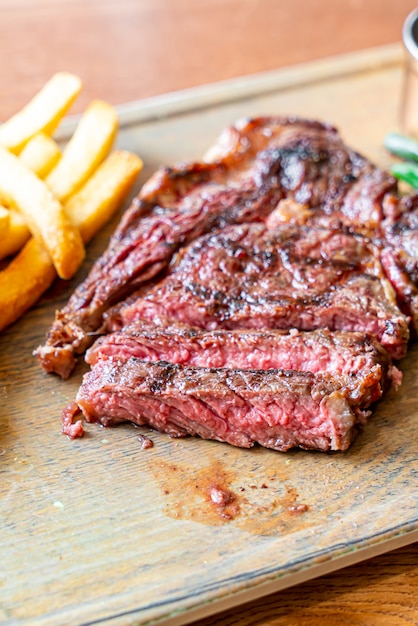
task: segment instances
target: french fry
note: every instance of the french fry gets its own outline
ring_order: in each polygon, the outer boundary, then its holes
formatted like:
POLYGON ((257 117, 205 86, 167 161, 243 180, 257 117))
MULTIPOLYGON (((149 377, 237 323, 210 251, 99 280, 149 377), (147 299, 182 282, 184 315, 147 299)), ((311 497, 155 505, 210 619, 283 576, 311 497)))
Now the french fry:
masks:
POLYGON ((72 221, 79 229, 84 242, 88 242, 103 226, 112 216, 125 197, 143 166, 142 160, 135 154, 124 151, 113 151, 78 192, 72 196, 65 206, 67 214, 72 221))
MULTIPOLYGON (((73 199, 69 212, 87 241, 103 223, 103 217, 92 217, 101 211, 109 219, 111 215, 125 200, 142 166, 142 161, 135 155, 123 152, 116 152, 110 155, 89 182, 73 199)), ((15 258, 0 274, 0 331, 15 321, 36 302, 57 276, 49 255, 42 245, 32 237, 15 258)))
POLYGON ((96 100, 89 105, 82 117, 72 137, 63 151, 62 157, 56 166, 46 178, 46 183, 56 198, 63 202, 69 198, 76 190, 80 188, 110 151, 118 128, 118 119, 115 109, 104 101, 96 100))
POLYGON ((0 205, 0 239, 6 235, 7 235, 9 229, 10 213, 8 209, 7 208, 0 205))
POLYGON ((19 155, 20 160, 40 178, 44 179, 57 164, 61 156, 61 152, 59 147, 52 137, 42 132, 33 136, 25 146, 19 155))
MULTIPOLYGON (((58 161, 61 155, 61 151, 55 141, 50 137, 44 133, 39 133, 30 139, 19 155, 19 159, 40 178, 44 178, 47 174, 58 161)), ((12 210, 9 211, 8 227, 7 231, 3 231, 0 223, 0 260, 17 253, 25 244, 30 236, 30 231, 26 224, 24 217, 18 211, 12 210)))
POLYGON ((20 317, 28 308, 34 304, 39 297, 52 283, 56 275, 55 270, 48 253, 40 242, 32 237, 20 252, 0 274, 0 329, 2 329, 20 317))
MULTIPOLYGON (((19 157, 22 162, 41 178, 45 176, 59 159, 61 154, 59 147, 53 139, 43 133, 37 133, 26 145, 20 154, 19 157)), ((17 210, 10 210, 9 215, 9 225, 7 234, 0 229, 0 260, 17 253, 23 246, 30 237, 30 231, 23 216, 17 210)))
POLYGON ((0 126, 0 145, 15 153, 19 153, 25 144, 36 134, 43 131, 51 135, 81 90, 82 84, 79 78, 69 73, 56 73, 26 106, 0 126))
POLYGON ((22 215, 17 211, 13 209, 9 209, 9 219, 7 232, 0 236, 0 260, 15 254, 23 247, 30 237, 30 232, 22 215))
POLYGON ((0 148, 0 196, 9 204, 22 213, 32 234, 44 244, 50 255, 58 274, 62 278, 70 278, 80 266, 85 254, 81 235, 66 214, 61 204, 56 200, 43 182, 20 161, 20 159, 3 148, 0 148))
POLYGON ((89 241, 124 201, 142 167, 142 160, 132 153, 117 151, 109 155, 118 127, 117 115, 113 107, 102 101, 93 101, 82 116, 75 132, 62 153, 51 135, 82 88, 78 77, 65 73, 55 75, 21 111, 0 126, 0 200, 5 202, 5 209, 0 204, 0 259, 16 254, 14 258, 0 274, 0 330, 12 323, 34 304, 58 275, 65 280, 73 275, 84 257, 84 242, 89 241))

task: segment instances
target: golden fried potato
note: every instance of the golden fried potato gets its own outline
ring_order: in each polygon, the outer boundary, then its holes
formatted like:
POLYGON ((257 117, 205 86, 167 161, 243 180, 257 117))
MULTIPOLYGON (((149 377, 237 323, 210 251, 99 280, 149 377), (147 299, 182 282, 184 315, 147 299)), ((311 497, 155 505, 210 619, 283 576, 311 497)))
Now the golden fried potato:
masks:
POLYGON ((5 270, 0 272, 0 329, 4 328, 20 317, 26 310, 36 302, 39 297, 52 283, 56 274, 49 255, 42 243, 32 237, 5 270))
POLYGON ((61 150, 55 141, 49 136, 42 132, 33 136, 31 140, 27 143, 19 155, 20 160, 40 178, 44 179, 57 164, 61 156, 61 150))
POLYGON ((0 202, 5 202, 5 207, 0 206, 0 259, 17 254, 0 274, 0 330, 9 325, 32 306, 58 275, 65 280, 73 275, 84 258, 84 245, 109 219, 125 199, 142 167, 142 160, 132 153, 117 151, 108 156, 114 141, 118 126, 117 114, 113 107, 103 101, 93 101, 81 117, 75 132, 62 153, 51 135, 81 89, 81 79, 68 73, 57 73, 22 110, 0 126, 0 202))
POLYGON ((30 232, 22 215, 17 211, 13 209, 9 209, 9 217, 8 228, 6 232, 0 236, 0 260, 15 254, 23 247, 30 237, 30 232))
POLYGON ((36 134, 43 131, 48 134, 52 134, 82 88, 81 79, 69 73, 56 73, 26 106, 0 126, 0 145, 15 153, 19 153, 25 144, 36 134))
MULTIPOLYGON (((67 210, 87 241, 125 200, 142 166, 142 160, 132 154, 124 152, 115 152, 102 165, 91 179, 69 203, 67 210), (106 218, 96 215, 102 212, 106 218)), ((56 273, 49 255, 43 246, 36 239, 31 238, 13 261, 0 274, 0 331, 15 321, 36 302, 53 281, 56 273)))
POLYGON ((10 217, 10 213, 8 209, 5 207, 0 205, 0 239, 6 235, 7 235, 9 228, 10 217))
POLYGON ((46 178, 46 183, 56 198, 62 201, 67 200, 88 178, 97 167, 110 152, 118 127, 118 119, 115 109, 105 102, 98 100, 92 102, 83 114, 73 135, 64 150, 61 158, 57 165, 46 178))
MULTIPOLYGON (((19 156, 20 160, 40 178, 44 178, 51 168, 56 164, 60 157, 61 153, 59 147, 53 139, 43 133, 37 133, 25 146, 19 156)), ((23 216, 17 210, 9 210, 9 216, 8 229, 7 233, 0 229, 0 260, 6 257, 17 253, 23 246, 30 237, 30 231, 23 216)))
POLYGON ((85 254, 81 235, 66 214, 61 204, 51 193, 45 184, 14 155, 0 147, 0 197, 22 213, 32 234, 41 241, 49 253, 59 276, 63 278, 70 278, 80 266, 85 254))
POLYGON ((123 201, 136 178, 143 166, 142 160, 135 154, 124 151, 114 151, 109 156, 98 168, 86 183, 68 202, 65 206, 67 214, 80 231, 84 242, 88 242, 112 216, 117 208, 123 201))

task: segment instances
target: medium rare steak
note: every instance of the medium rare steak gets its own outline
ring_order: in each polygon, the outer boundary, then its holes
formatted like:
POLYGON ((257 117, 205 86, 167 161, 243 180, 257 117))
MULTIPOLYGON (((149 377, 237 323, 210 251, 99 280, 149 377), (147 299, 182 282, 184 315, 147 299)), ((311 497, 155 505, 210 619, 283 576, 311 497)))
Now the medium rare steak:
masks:
POLYGON ((161 361, 195 367, 251 369, 280 369, 317 372, 329 372, 355 377, 374 370, 376 374, 376 387, 373 397, 377 400, 392 379, 396 387, 400 383, 398 370, 392 366, 390 357, 376 340, 361 333, 323 330, 307 331, 257 330, 221 330, 207 331, 180 324, 175 324, 158 327, 141 320, 124 329, 99 338, 86 353, 86 362, 94 366, 99 360, 117 357, 126 360, 131 357, 148 361, 161 361))
POLYGON ((91 342, 91 333, 101 326, 103 313, 165 269, 177 249, 205 233, 224 228, 228 224, 262 221, 285 200, 291 200, 302 211, 305 221, 340 228, 341 226, 368 234, 373 233, 383 218, 383 198, 397 189, 395 179, 346 146, 334 126, 290 117, 267 117, 241 121, 223 133, 206 163, 184 164, 174 168, 165 168, 158 171, 146 185, 125 214, 106 251, 94 265, 88 277, 76 290, 65 307, 57 314, 44 346, 38 347, 37 356, 44 369, 68 377, 74 367, 76 355, 84 352, 91 342))
POLYGON ((377 373, 373 370, 355 377, 326 373, 317 373, 276 370, 254 370, 188 367, 160 362, 152 363, 133 358, 126 359, 110 358, 99 360, 85 376, 76 400, 88 421, 110 426, 126 420, 142 425, 146 425, 175 437, 194 435, 225 442, 242 447, 250 447, 255 443, 277 450, 284 451, 296 446, 307 449, 332 450, 345 450, 350 444, 358 428, 366 419, 374 394, 377 373))
POLYGON ((416 195, 403 197, 396 206, 396 214, 386 219, 383 223, 384 242, 381 257, 382 265, 396 292, 399 305, 403 312, 412 317, 412 326, 415 337, 418 336, 418 194, 416 195))
POLYGON ((310 330, 318 328, 355 331, 373 335, 396 360, 405 355, 409 335, 408 320, 398 309, 392 287, 382 272, 378 249, 364 237, 334 230, 283 225, 271 229, 261 224, 243 224, 228 227, 197 239, 179 252, 169 274, 141 297, 133 297, 109 313, 106 322, 107 329, 118 330, 138 319, 154 321, 164 317, 204 329, 259 329, 272 328, 310 330))
POLYGON ((410 318, 418 331, 418 197, 400 198, 395 179, 346 146, 333 126, 291 117, 271 117, 243 120, 224 132, 202 162, 161 169, 147 182, 122 219, 105 252, 56 317, 44 345, 36 353, 43 369, 68 377, 78 355, 86 351, 98 334, 103 334, 87 352, 86 359, 93 369, 85 376, 75 403, 64 411, 64 431, 73 437, 82 434, 81 423, 71 424, 79 408, 88 420, 110 425, 127 420, 176 436, 196 435, 248 448, 255 443, 281 451, 294 447, 325 450, 345 450, 389 384, 400 385, 401 375, 391 362, 406 355, 410 318))

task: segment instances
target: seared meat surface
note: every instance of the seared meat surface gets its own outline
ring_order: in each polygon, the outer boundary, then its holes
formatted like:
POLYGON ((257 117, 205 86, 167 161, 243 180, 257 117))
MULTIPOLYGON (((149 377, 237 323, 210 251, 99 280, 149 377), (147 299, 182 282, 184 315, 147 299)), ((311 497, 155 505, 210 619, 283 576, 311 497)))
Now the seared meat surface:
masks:
POLYGON ((365 422, 373 405, 392 383, 397 388, 402 376, 391 360, 404 357, 411 332, 418 333, 418 196, 401 198, 394 178, 345 145, 334 126, 292 117, 267 117, 241 121, 224 131, 203 161, 158 170, 126 211, 107 248, 53 322, 45 344, 36 351, 42 368, 68 378, 79 354, 84 352, 92 370, 85 376, 76 401, 87 419, 107 426, 126 420, 176 436, 196 435, 248 448, 256 443, 281 451, 294 447, 324 450, 345 450, 365 422))
POLYGON ((135 297, 108 314, 107 326, 111 331, 126 326, 138 318, 152 321, 165 316, 180 322, 210 330, 221 328, 229 329, 296 328, 303 330, 322 329, 357 331, 374 335, 396 360, 405 355, 409 335, 408 320, 398 309, 393 290, 382 272, 377 248, 363 237, 333 230, 283 225, 272 229, 260 224, 244 224, 229 227, 198 239, 181 250, 169 274, 142 297, 135 297))
POLYGON ((250 447, 257 443, 272 449, 283 451, 295 446, 325 450, 344 450, 350 445, 358 426, 367 418, 367 409, 373 400, 376 372, 372 370, 354 380, 350 377, 330 374, 276 370, 250 370, 195 368, 164 363, 151 363, 132 358, 125 360, 110 358, 99 361, 85 377, 76 399, 87 420, 109 426, 128 420, 140 425, 146 425, 175 437, 197 435, 206 439, 214 439, 242 447, 250 447))
POLYGON ((100 328, 103 314, 109 307, 120 301, 166 268, 176 250, 205 233, 224 228, 228 224, 262 221, 287 198, 301 208, 306 220, 338 228, 342 225, 370 234, 382 218, 382 197, 397 188, 395 179, 378 169, 366 159, 347 147, 334 127, 319 122, 287 117, 270 117, 243 121, 226 131, 212 151, 213 162, 188 164, 160 170, 147 183, 124 216, 110 242, 107 250, 94 265, 89 275, 74 293, 65 307, 57 314, 44 346, 37 350, 38 359, 46 371, 56 372, 65 378, 69 376, 75 364, 76 355, 83 353, 91 341, 89 333, 100 328))
POLYGON ((134 358, 150 361, 163 361, 190 366, 214 368, 230 367, 244 369, 284 369, 316 372, 327 371, 350 376, 377 367, 381 370, 381 388, 385 387, 387 378, 392 377, 390 356, 374 338, 357 332, 332 331, 325 329, 310 331, 263 329, 218 330, 206 331, 197 327, 163 321, 162 325, 157 326, 144 320, 140 320, 123 329, 100 337, 86 353, 86 362, 93 365, 101 359, 116 357, 134 358))
POLYGON ((381 260, 385 272, 394 287, 401 310, 412 318, 412 328, 415 338, 418 334, 418 195, 404 197, 395 205, 397 213, 393 216, 388 217, 383 223, 383 249, 381 253, 381 260))

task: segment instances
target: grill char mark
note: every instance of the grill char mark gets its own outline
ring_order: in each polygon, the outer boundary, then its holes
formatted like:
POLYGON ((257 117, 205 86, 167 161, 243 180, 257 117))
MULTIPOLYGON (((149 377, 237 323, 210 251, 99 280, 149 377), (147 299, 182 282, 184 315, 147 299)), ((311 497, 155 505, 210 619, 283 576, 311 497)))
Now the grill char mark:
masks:
POLYGON ((398 309, 394 295, 381 267, 378 248, 362 236, 332 230, 284 225, 271 229, 261 224, 229 226, 215 233, 202 237, 181 250, 174 261, 170 273, 142 297, 134 297, 105 317, 108 330, 118 330, 139 319, 153 320, 164 317, 208 330, 216 329, 273 328, 309 330, 324 328, 362 332, 374 335, 395 359, 405 355, 409 335, 408 320, 398 309))
POLYGON ((336 227, 351 227, 360 210, 355 207, 361 204, 362 220, 356 223, 366 229, 375 226, 376 205, 385 192, 393 189, 396 182, 392 177, 379 171, 365 159, 345 146, 334 127, 319 122, 287 117, 271 117, 242 121, 226 131, 212 151, 213 162, 187 164, 158 171, 146 185, 125 215, 110 242, 108 249, 94 265, 87 278, 76 290, 65 307, 58 312, 45 344, 37 349, 38 360, 45 369, 67 377, 74 366, 76 355, 84 352, 91 341, 90 333, 98 329, 107 310, 166 270, 172 256, 179 248, 203 234, 230 224, 265 220, 282 199, 290 198, 312 209, 312 220, 324 220, 336 227), (361 193, 363 183, 367 186, 367 202, 361 193))
POLYGON ((374 373, 370 372, 354 385, 350 378, 324 373, 297 372, 277 370, 266 371, 183 367, 165 363, 151 363, 131 358, 127 360, 113 359, 99 361, 85 377, 77 397, 77 401, 88 421, 97 421, 107 426, 126 420, 151 427, 175 437, 194 435, 225 442, 242 447, 251 447, 256 443, 277 450, 284 451, 296 446, 307 449, 346 450, 365 418, 372 399, 370 391, 375 386, 374 373))

